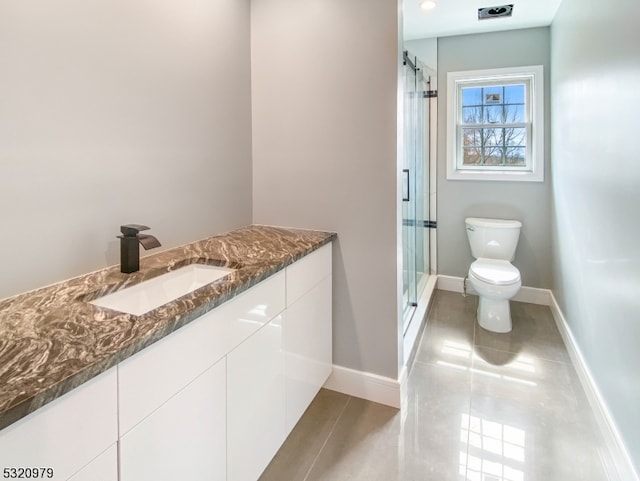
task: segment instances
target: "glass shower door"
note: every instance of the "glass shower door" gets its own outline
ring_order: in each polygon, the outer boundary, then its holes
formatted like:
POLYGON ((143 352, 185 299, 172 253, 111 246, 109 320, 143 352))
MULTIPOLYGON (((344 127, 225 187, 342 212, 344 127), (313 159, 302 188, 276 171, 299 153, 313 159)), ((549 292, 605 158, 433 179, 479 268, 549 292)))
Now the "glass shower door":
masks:
POLYGON ((422 72, 405 53, 404 80, 404 124, 403 128, 404 142, 404 154, 402 174, 402 225, 403 255, 403 301, 404 321, 403 330, 406 331, 417 303, 420 277, 424 270, 424 187, 423 182, 425 173, 424 156, 424 109, 422 72))

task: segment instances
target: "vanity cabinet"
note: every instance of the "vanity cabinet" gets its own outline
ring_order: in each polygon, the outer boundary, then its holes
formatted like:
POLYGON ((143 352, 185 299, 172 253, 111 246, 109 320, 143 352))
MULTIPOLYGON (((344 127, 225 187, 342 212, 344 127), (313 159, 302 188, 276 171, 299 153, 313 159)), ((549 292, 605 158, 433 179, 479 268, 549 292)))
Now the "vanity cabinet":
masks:
POLYGON ((91 479, 110 481, 117 481, 116 457, 111 456, 111 465, 107 466, 108 461, 92 463, 107 451, 106 458, 116 451, 108 451, 114 449, 117 438, 117 380, 116 369, 112 368, 6 428, 0 431, 0 465, 3 478, 20 478, 20 472, 8 471, 5 477, 4 469, 23 468, 31 471, 21 473, 23 478, 33 477, 33 468, 51 469, 40 479, 52 479, 57 481, 76 480, 81 481, 87 478, 80 474, 82 469, 92 470, 97 475, 91 479))
POLYGON ((57 481, 174 481, 180 479, 222 481, 256 481, 269 463, 331 372, 332 361, 331 334, 331 245, 326 245, 151 345, 107 371, 0 432, 0 467, 52 467, 57 481))

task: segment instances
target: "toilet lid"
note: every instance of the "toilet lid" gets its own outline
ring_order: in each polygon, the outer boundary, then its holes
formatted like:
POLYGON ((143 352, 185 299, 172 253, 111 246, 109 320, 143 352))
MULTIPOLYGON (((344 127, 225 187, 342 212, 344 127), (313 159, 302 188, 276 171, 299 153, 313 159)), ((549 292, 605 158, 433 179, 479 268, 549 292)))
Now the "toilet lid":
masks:
POLYGON ((514 284, 520 281, 520 273, 518 269, 509 262, 505 260, 480 258, 471 264, 470 271, 474 276, 483 281, 496 285, 509 285, 514 284))

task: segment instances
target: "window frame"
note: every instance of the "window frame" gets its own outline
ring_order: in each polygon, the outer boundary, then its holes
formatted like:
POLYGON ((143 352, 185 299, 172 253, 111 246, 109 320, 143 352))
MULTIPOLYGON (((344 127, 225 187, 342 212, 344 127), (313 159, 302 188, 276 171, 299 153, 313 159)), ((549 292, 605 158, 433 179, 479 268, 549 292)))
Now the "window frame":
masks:
MULTIPOLYGON (((454 180, 524 181, 535 182, 544 182, 544 71, 542 65, 532 66, 452 72, 447 72, 447 179, 454 180), (525 121, 523 126, 526 130, 525 165, 508 167, 496 165, 478 166, 462 166, 462 128, 476 125, 462 123, 462 87, 473 87, 500 86, 525 83, 525 121)), ((498 124, 477 124, 477 128, 505 128, 506 123, 498 124)))

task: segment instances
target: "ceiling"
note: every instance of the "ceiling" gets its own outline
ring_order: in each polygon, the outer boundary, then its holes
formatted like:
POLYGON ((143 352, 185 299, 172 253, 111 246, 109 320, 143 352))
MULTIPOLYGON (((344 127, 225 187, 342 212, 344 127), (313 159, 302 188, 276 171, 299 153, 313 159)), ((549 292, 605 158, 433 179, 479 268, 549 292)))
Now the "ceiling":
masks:
POLYGON ((403 12, 404 16, 404 39, 408 40, 466 34, 544 26, 550 25, 562 0, 435 0, 437 6, 433 9, 428 11, 420 8, 418 0, 404 0, 403 12), (513 15, 509 18, 497 18, 478 21, 477 16, 478 8, 497 6, 506 3, 513 4, 513 15))

